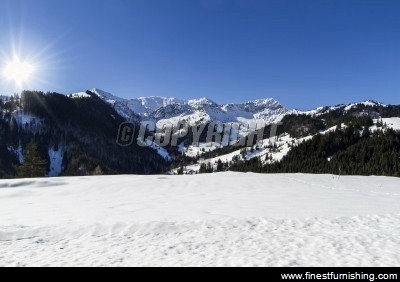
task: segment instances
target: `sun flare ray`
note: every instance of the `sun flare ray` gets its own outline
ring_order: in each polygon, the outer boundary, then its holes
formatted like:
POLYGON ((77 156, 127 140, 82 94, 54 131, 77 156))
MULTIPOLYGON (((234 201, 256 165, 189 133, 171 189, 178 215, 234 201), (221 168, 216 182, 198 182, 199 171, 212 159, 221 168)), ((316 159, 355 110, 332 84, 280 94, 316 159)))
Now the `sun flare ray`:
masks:
POLYGON ((34 64, 26 60, 21 59, 18 55, 14 55, 12 59, 7 62, 3 70, 3 75, 7 80, 12 81, 20 88, 25 84, 29 83, 30 80, 35 71, 36 68, 35 68, 34 64))
POLYGON ((8 47, 4 45, 0 46, 0 94, 11 95, 20 93, 24 90, 31 90, 60 91, 60 83, 57 75, 60 69, 68 67, 68 63, 64 60, 71 47, 65 48, 60 48, 60 43, 63 39, 68 31, 62 33, 57 37, 45 42, 36 38, 25 30, 23 24, 20 24, 18 29, 16 24, 10 21, 9 28, 10 33, 8 37, 9 45, 8 47))

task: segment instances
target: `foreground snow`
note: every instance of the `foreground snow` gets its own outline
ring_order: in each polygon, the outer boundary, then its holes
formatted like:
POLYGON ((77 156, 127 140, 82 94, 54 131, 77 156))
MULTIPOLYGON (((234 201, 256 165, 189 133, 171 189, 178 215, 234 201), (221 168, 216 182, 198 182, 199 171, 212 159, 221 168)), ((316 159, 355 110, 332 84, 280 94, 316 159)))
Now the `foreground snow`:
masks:
POLYGON ((186 176, 124 176, 61 178, 25 180, 0 180, 0 266, 33 265, 68 265, 89 266, 93 265, 138 266, 142 265, 181 266, 225 265, 232 266, 256 265, 265 266, 399 266, 400 259, 400 179, 385 177, 340 177, 328 175, 314 175, 292 174, 267 175, 232 173, 186 176))

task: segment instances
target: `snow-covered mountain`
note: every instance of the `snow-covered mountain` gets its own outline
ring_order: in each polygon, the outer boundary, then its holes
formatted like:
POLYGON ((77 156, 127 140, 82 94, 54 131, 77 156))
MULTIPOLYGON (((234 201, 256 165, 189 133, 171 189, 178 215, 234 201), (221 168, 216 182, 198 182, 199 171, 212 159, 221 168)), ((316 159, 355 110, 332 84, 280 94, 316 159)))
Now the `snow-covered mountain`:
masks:
POLYGON ((266 123, 279 122, 285 115, 292 114, 303 114, 315 116, 319 116, 337 110, 341 110, 347 112, 359 106, 371 107, 378 106, 387 107, 383 104, 372 100, 347 104, 341 104, 333 106, 325 106, 306 111, 286 108, 273 98, 259 99, 241 103, 232 103, 220 105, 205 97, 196 99, 181 99, 170 97, 160 97, 156 96, 127 99, 119 97, 97 88, 94 88, 88 91, 71 94, 68 96, 73 98, 90 97, 88 93, 92 93, 112 105, 120 115, 129 120, 147 120, 176 122, 181 119, 185 119, 194 123, 216 121, 225 123, 234 122, 251 124, 258 121, 262 121, 266 123))
POLYGON ((267 122, 274 122, 279 120, 289 111, 272 98, 256 100, 243 103, 219 105, 210 99, 204 98, 184 100, 183 99, 159 97, 142 97, 130 99, 121 98, 107 92, 95 88, 87 92, 71 94, 70 97, 77 98, 90 96, 89 92, 96 95, 113 106, 120 115, 127 119, 137 120, 138 116, 142 120, 153 120, 158 121, 167 119, 173 122, 174 120, 185 119, 194 122, 208 121, 231 122, 242 122, 260 120, 267 122))
MULTIPOLYGON (((154 97, 143 97, 128 99, 121 98, 97 88, 93 89, 85 92, 71 94, 70 97, 75 98, 97 96, 109 104, 123 117, 128 120, 137 122, 144 121, 152 121, 156 123, 156 127, 160 129, 166 124, 170 124, 174 125, 183 120, 191 126, 213 122, 222 123, 227 126, 236 126, 239 130, 236 135, 228 136, 224 137, 221 144, 210 144, 206 142, 197 146, 190 146, 186 148, 180 148, 180 151, 185 151, 188 156, 197 156, 202 154, 202 153, 231 145, 255 131, 269 124, 283 121, 286 116, 291 115, 305 115, 319 119, 325 115, 335 112, 340 115, 355 114, 360 116, 367 115, 376 118, 381 116, 377 108, 387 106, 371 100, 349 104, 342 104, 334 106, 326 106, 307 111, 286 108, 277 101, 272 98, 261 99, 240 103, 232 103, 220 105, 207 98, 191 99, 186 100, 176 98, 154 97)), ((168 155, 163 152, 162 156, 168 155)), ((295 122, 292 126, 296 126, 295 122)), ((170 159, 169 156, 165 159, 170 159)))

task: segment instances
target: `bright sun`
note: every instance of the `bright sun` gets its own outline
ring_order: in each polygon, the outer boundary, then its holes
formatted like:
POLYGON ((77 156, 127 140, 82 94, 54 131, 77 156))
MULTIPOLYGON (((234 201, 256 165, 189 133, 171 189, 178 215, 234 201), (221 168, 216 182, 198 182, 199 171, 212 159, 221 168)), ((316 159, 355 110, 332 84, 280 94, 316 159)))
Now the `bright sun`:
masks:
POLYGON ((8 62, 6 64, 3 70, 3 74, 7 80, 9 80, 14 81, 14 82, 17 86, 22 87, 23 84, 28 82, 35 70, 35 69, 34 65, 27 61, 25 61, 21 60, 18 56, 14 56, 14 58, 8 62))

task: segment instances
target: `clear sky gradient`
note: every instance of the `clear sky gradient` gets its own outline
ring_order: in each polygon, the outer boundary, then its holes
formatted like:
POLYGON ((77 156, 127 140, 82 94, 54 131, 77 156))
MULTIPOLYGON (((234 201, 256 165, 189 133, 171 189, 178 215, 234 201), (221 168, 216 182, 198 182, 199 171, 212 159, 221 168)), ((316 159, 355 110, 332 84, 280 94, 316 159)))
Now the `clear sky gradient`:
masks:
MULTIPOLYGON (((323 105, 331 105, 369 99, 400 105, 400 1, 378 0, 374 1, 284 0, 59 0, 0 0, 0 54, 3 58, 11 55, 13 47, 23 57, 35 57, 40 66, 37 75, 40 79, 28 86, 39 90, 69 93, 97 87, 122 97, 157 96, 172 96, 182 98, 207 97, 219 103, 246 101, 258 98, 273 97, 289 108, 308 109, 323 105)), ((9 82, 0 81, 0 93, 7 94, 13 90, 9 82)))

